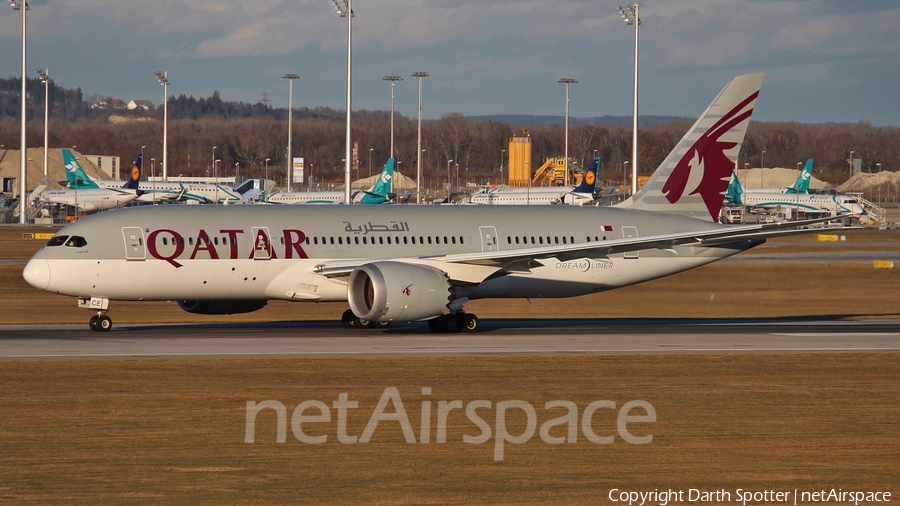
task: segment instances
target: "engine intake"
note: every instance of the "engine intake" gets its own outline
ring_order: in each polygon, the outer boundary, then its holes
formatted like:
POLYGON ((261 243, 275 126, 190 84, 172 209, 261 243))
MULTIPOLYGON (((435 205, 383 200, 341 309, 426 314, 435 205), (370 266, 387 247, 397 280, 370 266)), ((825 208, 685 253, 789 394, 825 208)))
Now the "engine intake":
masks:
POLYGON ((267 304, 267 300, 209 300, 205 301, 177 301, 180 308, 190 313, 208 315, 218 315, 248 313, 259 310, 267 304))
POLYGON ((409 321, 428 319, 442 314, 452 299, 452 287, 445 273, 435 268, 398 262, 385 261, 365 264, 353 270, 349 276, 348 287, 348 298, 351 310, 359 318, 376 322, 409 321))

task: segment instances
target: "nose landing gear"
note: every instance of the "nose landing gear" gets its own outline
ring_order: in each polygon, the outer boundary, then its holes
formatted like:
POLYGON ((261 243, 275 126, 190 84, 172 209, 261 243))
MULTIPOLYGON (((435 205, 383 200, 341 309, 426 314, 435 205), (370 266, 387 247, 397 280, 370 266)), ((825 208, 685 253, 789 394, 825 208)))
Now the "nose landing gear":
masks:
POLYGON ((91 317, 89 321, 89 327, 92 331, 99 332, 108 332, 112 327, 112 319, 107 316, 109 302, 108 298, 91 297, 93 298, 79 298, 78 307, 97 311, 96 315, 91 317))

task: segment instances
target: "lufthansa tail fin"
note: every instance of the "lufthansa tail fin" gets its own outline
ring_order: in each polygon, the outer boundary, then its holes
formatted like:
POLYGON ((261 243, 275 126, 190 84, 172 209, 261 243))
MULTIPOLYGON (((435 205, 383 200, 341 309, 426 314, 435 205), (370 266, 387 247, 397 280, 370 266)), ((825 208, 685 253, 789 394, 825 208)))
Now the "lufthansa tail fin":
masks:
POLYGON ((725 203, 732 205, 742 205, 742 201, 743 189, 737 176, 737 171, 733 169, 730 183, 729 184, 725 196, 725 203))
POLYGON ((735 165, 765 74, 755 73, 735 77, 722 90, 644 185, 630 198, 616 206, 691 216, 700 219, 716 221, 723 201, 731 172, 735 165))
POLYGON ((597 175, 599 171, 600 161, 601 161, 600 157, 595 157, 585 174, 581 182, 573 191, 575 193, 582 193, 591 195, 594 193, 596 186, 597 175))
POLYGON ((138 154, 134 162, 133 167, 126 183, 124 184, 123 188, 128 189, 134 190, 138 190, 142 172, 142 155, 138 154))
POLYGON ((94 189, 99 187, 85 172, 70 149, 62 148, 64 166, 69 187, 80 189, 94 189))
POLYGON ((813 158, 809 158, 806 162, 795 183, 786 189, 785 193, 795 194, 804 193, 809 193, 809 187, 812 176, 813 158))

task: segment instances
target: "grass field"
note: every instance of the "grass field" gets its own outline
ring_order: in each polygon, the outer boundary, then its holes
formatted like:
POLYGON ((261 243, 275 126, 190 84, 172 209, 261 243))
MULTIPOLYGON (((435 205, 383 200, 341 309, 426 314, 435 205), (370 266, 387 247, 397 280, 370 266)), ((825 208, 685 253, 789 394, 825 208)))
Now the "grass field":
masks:
MULTIPOLYGON (((814 490, 827 489, 900 491, 899 371, 896 354, 824 354, 812 355, 486 357, 341 359, 76 361, 3 363, 0 373, 0 442, 0 501, 78 504, 283 504, 290 503, 397 504, 606 504, 610 488, 630 490, 677 489, 814 490), (633 445, 617 437, 613 444, 591 444, 578 428, 578 442, 550 445, 537 435, 523 445, 506 444, 502 462, 493 460, 494 438, 483 444, 463 444, 462 435, 478 436, 480 430, 458 409, 447 418, 447 443, 435 443, 437 400, 491 400, 492 407, 478 412, 494 430, 497 402, 516 399, 535 406, 538 426, 566 411, 543 409, 548 400, 570 400, 578 406, 579 416, 589 402, 645 400, 657 410, 656 422, 629 426, 635 436, 654 436, 649 444, 633 445), (321 446, 301 443, 292 435, 290 413, 303 400, 320 400, 329 406, 344 391, 360 408, 349 411, 347 434, 360 436, 385 388, 397 387, 416 437, 420 439, 421 401, 431 399, 430 443, 406 443, 398 422, 382 421, 368 444, 338 443, 335 409, 330 423, 303 425, 308 434, 330 436, 321 446), (258 414, 254 444, 245 444, 246 401, 281 401, 288 411, 287 442, 276 443, 276 415, 272 410, 258 414), (420 388, 433 388, 427 399, 420 388)), ((615 410, 599 410, 591 426, 598 435, 616 435, 615 410)), ((511 435, 524 433, 525 412, 510 409, 506 423, 511 435)), ((564 426, 550 430, 551 437, 567 434, 564 426)))

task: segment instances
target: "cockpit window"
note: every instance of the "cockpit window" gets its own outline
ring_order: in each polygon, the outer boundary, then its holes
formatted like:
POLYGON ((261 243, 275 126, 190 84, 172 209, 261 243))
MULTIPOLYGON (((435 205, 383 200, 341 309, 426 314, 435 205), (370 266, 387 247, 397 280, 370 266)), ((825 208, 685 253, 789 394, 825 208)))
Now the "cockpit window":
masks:
POLYGON ((64 235, 62 236, 55 236, 48 241, 44 246, 51 247, 59 246, 63 245, 69 236, 64 235))
POLYGON ((68 247, 78 247, 78 248, 86 246, 87 244, 86 240, 80 236, 73 236, 64 244, 68 247))

